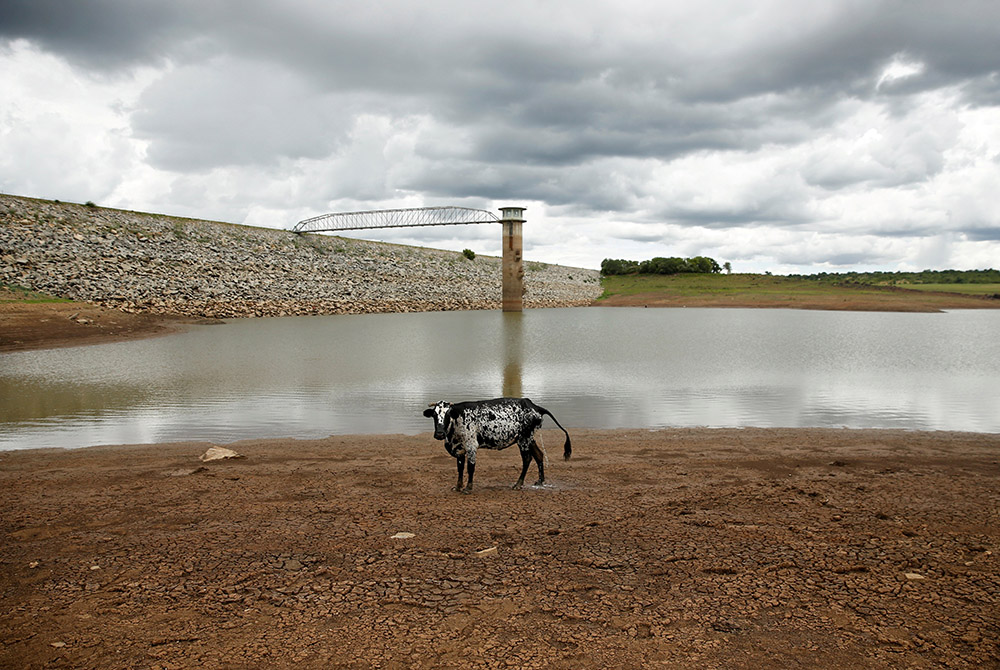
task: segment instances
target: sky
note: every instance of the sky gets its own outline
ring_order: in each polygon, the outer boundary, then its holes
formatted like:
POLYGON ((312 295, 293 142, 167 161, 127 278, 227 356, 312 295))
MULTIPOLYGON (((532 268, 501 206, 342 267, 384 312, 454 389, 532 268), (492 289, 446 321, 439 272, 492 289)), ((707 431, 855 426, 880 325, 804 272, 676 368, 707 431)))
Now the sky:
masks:
MULTIPOLYGON (((1000 267, 1000 4, 994 0, 778 0, 733 1, 393 0, 342 2, 335 0, 0 0, 0 192, 277 228, 323 213, 449 205, 497 211, 502 206, 525 206, 525 259, 598 269, 601 259, 707 255, 739 272, 795 273, 1000 267)), ((362 231, 358 237, 499 256, 499 224, 362 231)))

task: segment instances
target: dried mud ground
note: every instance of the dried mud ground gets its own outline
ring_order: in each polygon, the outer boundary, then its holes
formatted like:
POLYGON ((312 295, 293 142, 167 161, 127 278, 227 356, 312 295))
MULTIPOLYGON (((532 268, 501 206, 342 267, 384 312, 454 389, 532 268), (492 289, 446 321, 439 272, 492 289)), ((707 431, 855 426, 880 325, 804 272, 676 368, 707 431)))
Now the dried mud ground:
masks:
POLYGON ((265 440, 230 444, 244 459, 201 463, 208 443, 0 452, 0 667, 9 668, 793 668, 1000 668, 1000 435, 837 430, 706 430, 574 431, 574 457, 563 462, 559 431, 544 431, 550 457, 546 487, 511 491, 520 464, 516 450, 481 453, 474 494, 453 493, 455 463, 429 435, 332 437, 321 441, 265 440))

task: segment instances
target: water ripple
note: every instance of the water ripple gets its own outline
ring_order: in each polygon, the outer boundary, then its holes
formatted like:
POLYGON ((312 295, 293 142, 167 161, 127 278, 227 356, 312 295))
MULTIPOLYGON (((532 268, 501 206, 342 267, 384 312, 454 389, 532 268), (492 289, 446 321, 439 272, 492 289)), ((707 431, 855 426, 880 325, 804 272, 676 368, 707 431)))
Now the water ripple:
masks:
POLYGON ((431 429, 421 412, 430 401, 526 395, 554 412, 565 426, 589 428, 719 426, 895 428, 1000 432, 1000 312, 990 310, 927 314, 902 314, 765 310, 580 308, 519 313, 472 312, 238 320, 221 327, 196 327, 187 333, 141 341, 0 355, 0 450, 35 447, 201 440, 227 443, 238 439, 287 436, 311 438, 353 433, 419 433, 431 429))

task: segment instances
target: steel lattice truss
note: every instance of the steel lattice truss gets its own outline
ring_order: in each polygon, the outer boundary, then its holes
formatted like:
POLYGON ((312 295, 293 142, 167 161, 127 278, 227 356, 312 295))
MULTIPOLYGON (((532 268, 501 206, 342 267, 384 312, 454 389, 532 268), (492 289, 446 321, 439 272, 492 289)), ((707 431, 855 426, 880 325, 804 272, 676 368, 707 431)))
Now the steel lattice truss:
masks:
POLYGON ((430 207, 426 208, 396 209, 326 214, 298 222, 291 230, 296 233, 341 231, 365 229, 492 223, 500 222, 499 218, 490 211, 459 207, 430 207))

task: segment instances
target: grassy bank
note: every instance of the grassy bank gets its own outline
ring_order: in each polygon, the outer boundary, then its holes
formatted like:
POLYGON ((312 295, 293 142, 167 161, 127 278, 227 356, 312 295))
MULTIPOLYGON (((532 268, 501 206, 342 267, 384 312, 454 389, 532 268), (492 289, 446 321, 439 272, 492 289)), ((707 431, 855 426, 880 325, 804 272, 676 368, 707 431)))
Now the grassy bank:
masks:
POLYGON ((831 287, 817 282, 780 276, 752 274, 704 274, 684 273, 672 275, 621 275, 602 278, 603 294, 601 300, 614 296, 630 296, 655 293, 679 297, 714 296, 721 297, 801 295, 806 294, 831 293, 831 287))
POLYGON ((1000 295, 1000 284, 909 284, 904 288, 920 291, 927 291, 957 293, 967 295, 976 295, 981 296, 1000 295))
POLYGON ((713 298, 721 300, 756 300, 765 299, 793 301, 816 298, 856 298, 862 295, 878 296, 886 293, 886 289, 881 287, 853 285, 849 286, 800 278, 754 274, 696 274, 686 273, 673 275, 633 275, 606 277, 602 278, 603 295, 601 300, 615 296, 650 296, 657 295, 673 298, 713 298))
POLYGON ((0 283, 0 303, 20 303, 33 304, 56 303, 67 303, 72 301, 47 294, 16 285, 12 285, 0 283))
POLYGON ((879 311, 914 311, 927 312, 966 308, 999 308, 1000 300, 992 299, 998 288, 991 284, 910 285, 906 288, 847 283, 807 278, 750 274, 687 274, 670 275, 627 275, 602 278, 603 293, 597 304, 612 306, 711 307, 771 307, 879 311))

